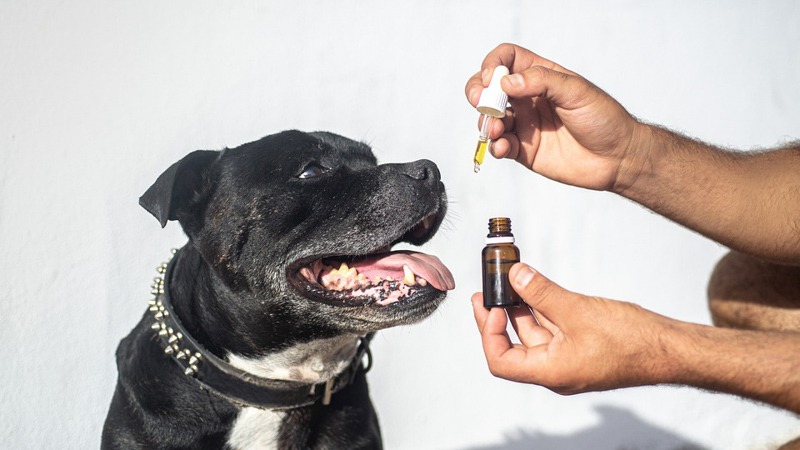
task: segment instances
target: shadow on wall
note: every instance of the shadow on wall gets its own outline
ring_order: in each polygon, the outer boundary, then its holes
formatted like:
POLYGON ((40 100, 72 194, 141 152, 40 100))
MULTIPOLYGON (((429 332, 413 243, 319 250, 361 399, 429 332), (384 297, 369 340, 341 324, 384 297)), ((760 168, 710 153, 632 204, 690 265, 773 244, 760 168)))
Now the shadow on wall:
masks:
POLYGON ((494 445, 468 448, 464 450, 528 450, 532 449, 561 450, 672 450, 707 450, 702 446, 656 426, 645 422, 627 410, 610 406, 602 406, 595 408, 601 417, 600 424, 568 435, 552 435, 521 430, 506 435, 506 442, 494 445))

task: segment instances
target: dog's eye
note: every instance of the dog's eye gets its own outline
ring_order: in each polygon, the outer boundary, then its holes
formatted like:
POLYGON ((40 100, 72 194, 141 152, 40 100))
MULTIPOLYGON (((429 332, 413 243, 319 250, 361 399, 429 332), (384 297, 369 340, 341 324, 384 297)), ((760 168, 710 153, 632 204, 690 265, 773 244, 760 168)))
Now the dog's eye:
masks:
POLYGON ((298 178, 303 179, 311 178, 316 177, 328 171, 328 168, 323 167, 316 163, 310 163, 303 168, 303 172, 298 175, 298 178))

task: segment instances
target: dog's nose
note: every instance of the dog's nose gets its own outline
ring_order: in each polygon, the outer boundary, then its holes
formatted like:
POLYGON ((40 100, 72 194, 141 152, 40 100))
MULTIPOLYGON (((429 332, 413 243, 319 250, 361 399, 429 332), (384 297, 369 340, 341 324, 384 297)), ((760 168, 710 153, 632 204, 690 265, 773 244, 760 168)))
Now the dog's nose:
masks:
POLYGON ((435 163, 426 159, 415 161, 410 163, 404 164, 402 169, 404 174, 410 177, 410 178, 431 183, 438 183, 440 180, 440 173, 438 168, 435 163))

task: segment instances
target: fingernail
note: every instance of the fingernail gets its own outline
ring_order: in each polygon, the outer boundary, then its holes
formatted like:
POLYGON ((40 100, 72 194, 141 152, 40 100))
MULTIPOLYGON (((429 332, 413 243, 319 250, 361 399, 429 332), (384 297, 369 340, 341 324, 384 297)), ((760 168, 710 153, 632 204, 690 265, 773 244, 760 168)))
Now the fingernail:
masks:
POLYGON ((513 74, 506 76, 506 78, 511 85, 515 87, 522 87, 524 84, 524 80, 522 76, 523 75, 516 73, 518 74, 513 74))
POLYGON ((531 267, 527 265, 523 265, 517 272, 515 277, 514 282, 517 287, 523 288, 527 286, 531 281, 535 275, 535 271, 531 267))
POLYGON ((482 79, 483 84, 485 85, 489 83, 491 76, 490 71, 488 68, 484 68, 481 73, 482 79))

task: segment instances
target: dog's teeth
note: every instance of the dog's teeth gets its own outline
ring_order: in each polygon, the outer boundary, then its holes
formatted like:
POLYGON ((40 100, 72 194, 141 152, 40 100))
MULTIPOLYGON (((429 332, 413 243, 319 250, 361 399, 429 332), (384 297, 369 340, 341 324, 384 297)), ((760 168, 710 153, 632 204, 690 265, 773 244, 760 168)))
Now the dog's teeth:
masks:
POLYGON ((404 275, 403 282, 405 285, 412 286, 416 284, 415 281, 415 275, 408 265, 404 265, 403 267, 404 275))
POLYGON ((347 278, 355 278, 357 277, 359 273, 358 273, 357 269, 353 268, 349 268, 346 272, 342 273, 343 276, 347 278))
POLYGON ((373 281, 375 283, 373 284, 378 284, 382 283, 383 279, 379 276, 377 277, 375 277, 373 281))
POLYGON ((419 285, 423 287, 427 286, 428 282, 423 278, 419 277, 418 276, 416 280, 419 285))
POLYGON ((338 290, 343 290, 345 287, 346 280, 343 278, 337 278, 339 279, 335 280, 335 289, 338 290))

